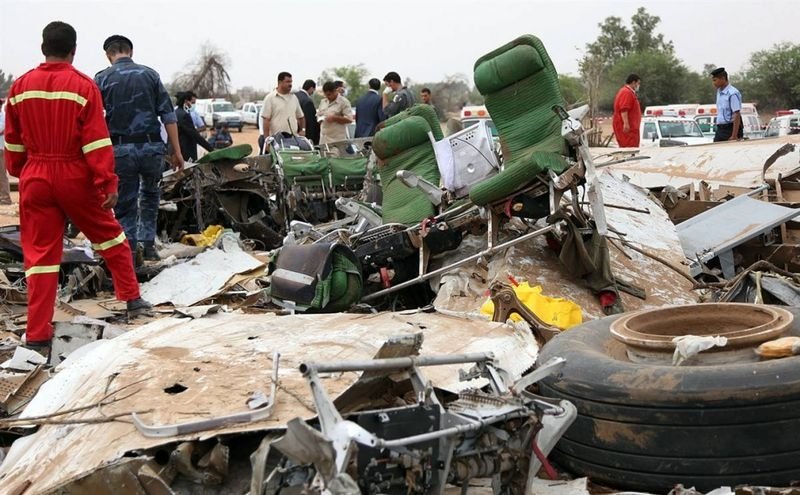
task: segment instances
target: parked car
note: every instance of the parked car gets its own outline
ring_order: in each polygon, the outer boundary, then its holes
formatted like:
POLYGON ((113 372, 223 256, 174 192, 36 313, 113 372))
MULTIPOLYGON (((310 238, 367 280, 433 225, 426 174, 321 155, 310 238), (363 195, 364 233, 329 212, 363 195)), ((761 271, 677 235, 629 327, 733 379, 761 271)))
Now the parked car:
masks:
POLYGON ((704 135, 696 121, 694 119, 682 117, 671 117, 662 116, 658 117, 644 117, 640 125, 641 140, 640 147, 648 147, 664 145, 690 145, 705 144, 713 142, 713 137, 704 135))
POLYGON ((259 103, 249 102, 250 103, 245 103, 239 113, 241 117, 244 124, 250 124, 259 127, 259 121, 261 110, 263 106, 263 103, 259 103))
POLYGON ((787 115, 782 115, 771 119, 768 124, 763 137, 774 137, 798 134, 800 134, 800 114, 791 114, 787 115))
POLYGON ((226 123, 229 128, 236 128, 241 132, 244 124, 241 115, 235 109, 232 103, 224 99, 218 98, 212 99, 198 99, 196 103, 196 108, 198 113, 203 119, 207 126, 214 127, 220 123, 226 123))

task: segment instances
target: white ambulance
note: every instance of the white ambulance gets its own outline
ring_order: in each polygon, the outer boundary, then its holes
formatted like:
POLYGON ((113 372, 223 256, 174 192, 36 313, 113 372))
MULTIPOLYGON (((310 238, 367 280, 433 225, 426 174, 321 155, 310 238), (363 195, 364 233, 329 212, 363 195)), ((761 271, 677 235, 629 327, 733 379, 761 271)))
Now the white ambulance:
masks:
MULTIPOLYGON (((743 103, 741 113, 743 124, 743 134, 745 138, 754 139, 764 137, 764 131, 755 104, 751 103, 743 103)), ((697 121, 704 133, 714 134, 716 130, 716 123, 717 111, 716 104, 700 104, 697 108, 694 118, 697 121)))
POLYGON ((498 132, 485 106, 480 105, 478 106, 466 106, 461 109, 461 120, 463 128, 466 128, 479 122, 485 120, 487 121, 494 140, 498 138, 498 132))

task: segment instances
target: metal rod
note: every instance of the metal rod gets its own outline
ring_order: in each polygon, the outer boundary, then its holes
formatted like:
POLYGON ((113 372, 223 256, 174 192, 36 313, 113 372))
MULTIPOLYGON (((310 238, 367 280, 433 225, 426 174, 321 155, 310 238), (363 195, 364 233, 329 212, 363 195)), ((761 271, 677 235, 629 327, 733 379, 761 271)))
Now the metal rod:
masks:
POLYGON ((459 267, 499 251, 503 250, 530 239, 550 232, 556 228, 554 224, 524 235, 480 252, 452 264, 427 273, 410 280, 380 291, 364 296, 361 301, 368 301, 378 298, 395 291, 411 286, 459 267))
POLYGON ((312 372, 322 373, 329 372, 368 371, 379 371, 405 369, 415 366, 433 366, 484 362, 494 360, 494 355, 490 352, 479 352, 453 355, 420 356, 354 361, 345 361, 326 363, 318 363, 310 362, 301 364, 299 368, 300 372, 306 375, 312 372))
POLYGON ((491 424, 516 418, 532 416, 536 413, 531 410, 519 410, 508 413, 479 420, 473 423, 455 426, 450 428, 392 440, 386 440, 381 438, 377 438, 376 447, 381 448, 395 448, 424 442, 481 429, 491 424))

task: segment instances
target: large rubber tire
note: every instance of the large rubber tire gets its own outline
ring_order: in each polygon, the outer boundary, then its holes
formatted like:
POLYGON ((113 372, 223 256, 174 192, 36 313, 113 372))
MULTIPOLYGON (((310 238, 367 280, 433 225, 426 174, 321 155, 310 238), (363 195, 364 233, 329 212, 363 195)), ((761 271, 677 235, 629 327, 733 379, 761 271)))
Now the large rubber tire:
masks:
MULTIPOLYGON (((554 460, 576 475, 587 476, 594 481, 623 489, 667 493, 677 482, 705 491, 726 485, 733 486, 741 484, 784 486, 800 478, 800 357, 722 365, 680 367, 635 363, 627 360, 624 346, 611 336, 609 327, 615 316, 591 322, 562 333, 544 347, 538 360, 543 363, 556 355, 567 359, 563 372, 540 383, 542 395, 570 400, 578 408, 578 417, 553 451, 554 460)), ((789 333, 800 337, 800 309, 787 308, 796 316, 789 333)))

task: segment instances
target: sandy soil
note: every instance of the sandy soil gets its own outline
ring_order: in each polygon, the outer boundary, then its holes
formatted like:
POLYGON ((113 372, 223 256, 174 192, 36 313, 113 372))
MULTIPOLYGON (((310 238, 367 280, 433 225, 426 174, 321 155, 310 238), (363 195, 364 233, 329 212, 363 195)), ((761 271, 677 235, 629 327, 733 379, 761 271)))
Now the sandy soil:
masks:
POLYGON ((10 205, 0 205, 0 226, 13 225, 19 225, 19 211, 18 205, 19 197, 19 193, 12 190, 11 195, 14 204, 10 205))

